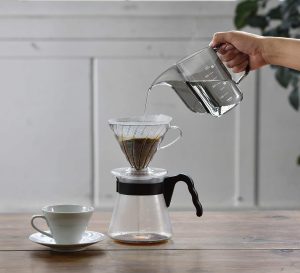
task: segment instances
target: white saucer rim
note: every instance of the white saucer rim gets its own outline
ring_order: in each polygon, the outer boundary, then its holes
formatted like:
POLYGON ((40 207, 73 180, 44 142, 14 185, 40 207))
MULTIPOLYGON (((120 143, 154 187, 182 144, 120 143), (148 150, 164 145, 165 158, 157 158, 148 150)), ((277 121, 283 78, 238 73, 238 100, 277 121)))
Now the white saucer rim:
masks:
POLYGON ((106 235, 102 233, 99 232, 86 230, 85 233, 91 233, 97 235, 97 238, 93 239, 93 240, 82 243, 68 244, 57 244, 55 241, 50 243, 48 242, 36 239, 35 235, 36 236, 41 236, 41 235, 45 236, 46 239, 48 237, 39 232, 34 233, 29 236, 28 239, 33 242, 38 244, 50 247, 50 248, 54 247, 82 247, 91 245, 99 242, 104 240, 106 237, 106 235))

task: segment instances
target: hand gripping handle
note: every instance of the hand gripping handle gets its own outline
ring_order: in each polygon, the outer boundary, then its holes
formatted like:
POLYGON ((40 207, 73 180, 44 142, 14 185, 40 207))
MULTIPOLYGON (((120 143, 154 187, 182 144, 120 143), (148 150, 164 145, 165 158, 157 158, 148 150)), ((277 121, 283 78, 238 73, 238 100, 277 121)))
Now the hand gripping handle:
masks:
POLYGON ((166 177, 164 180, 164 196, 167 208, 168 206, 169 208, 172 197, 174 190, 174 188, 177 182, 181 181, 186 183, 188 187, 188 189, 192 197, 192 200, 194 205, 196 209, 196 216, 201 217, 203 213, 203 209, 198 197, 198 194, 194 186, 193 180, 188 176, 183 174, 179 174, 179 175, 171 177, 166 177))
MULTIPOLYGON (((236 81, 232 80, 237 84, 238 84, 249 74, 250 70, 250 62, 248 57, 248 63, 245 69, 245 71, 243 75, 238 79, 236 81)), ((219 48, 223 45, 221 44, 218 45, 212 49, 216 52, 218 52, 219 48)))

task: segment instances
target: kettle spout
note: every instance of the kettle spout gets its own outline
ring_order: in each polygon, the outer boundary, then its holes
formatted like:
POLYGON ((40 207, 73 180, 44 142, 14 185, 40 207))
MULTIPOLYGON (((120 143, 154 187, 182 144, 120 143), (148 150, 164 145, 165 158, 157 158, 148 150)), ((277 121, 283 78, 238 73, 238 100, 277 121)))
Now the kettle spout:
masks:
POLYGON ((187 107, 193 112, 203 113, 207 113, 206 107, 202 104, 200 99, 196 93, 190 87, 186 81, 176 65, 173 65, 157 77, 152 84, 149 89, 150 91, 154 87, 161 85, 164 85, 172 88, 177 94, 187 107))
POLYGON ((183 82, 185 81, 178 69, 176 65, 173 65, 162 73, 155 79, 151 85, 150 89, 155 86, 160 85, 166 85, 172 87, 171 83, 179 81, 179 82, 183 82))

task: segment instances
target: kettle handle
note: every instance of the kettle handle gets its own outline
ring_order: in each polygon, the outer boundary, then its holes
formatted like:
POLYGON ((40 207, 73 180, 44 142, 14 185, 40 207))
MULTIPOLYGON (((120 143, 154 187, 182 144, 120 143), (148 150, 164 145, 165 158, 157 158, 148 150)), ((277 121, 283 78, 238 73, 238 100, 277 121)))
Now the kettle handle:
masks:
MULTIPOLYGON (((250 70, 250 63, 248 62, 247 66, 246 66, 244 74, 238 79, 235 81, 233 81, 237 84, 238 84, 249 74, 250 70)), ((213 50, 216 52, 218 52, 219 48, 223 45, 221 44, 220 44, 215 47, 213 47, 213 50)))
POLYGON ((186 183, 188 187, 188 189, 192 197, 192 200, 194 205, 196 209, 196 216, 201 217, 203 213, 203 209, 198 197, 198 194, 194 186, 194 184, 192 178, 188 176, 183 174, 179 174, 179 175, 171 177, 166 177, 164 180, 164 192, 163 192, 167 208, 168 206, 169 208, 172 197, 174 190, 174 188, 177 182, 181 181, 186 183))
POLYGON ((246 66, 244 74, 236 81, 234 82, 237 84, 238 84, 248 75, 250 70, 250 66, 249 61, 247 65, 248 66, 246 66))

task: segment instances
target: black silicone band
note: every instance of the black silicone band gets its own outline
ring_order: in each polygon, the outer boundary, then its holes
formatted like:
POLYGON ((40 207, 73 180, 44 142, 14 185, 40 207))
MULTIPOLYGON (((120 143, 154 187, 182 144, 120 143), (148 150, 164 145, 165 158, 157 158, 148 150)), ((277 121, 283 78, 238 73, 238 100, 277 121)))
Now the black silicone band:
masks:
POLYGON ((153 195, 162 194, 164 191, 164 182, 156 183, 148 183, 150 184, 144 183, 124 183, 117 180, 117 184, 116 182, 117 187, 116 191, 121 194, 128 195, 153 195))

